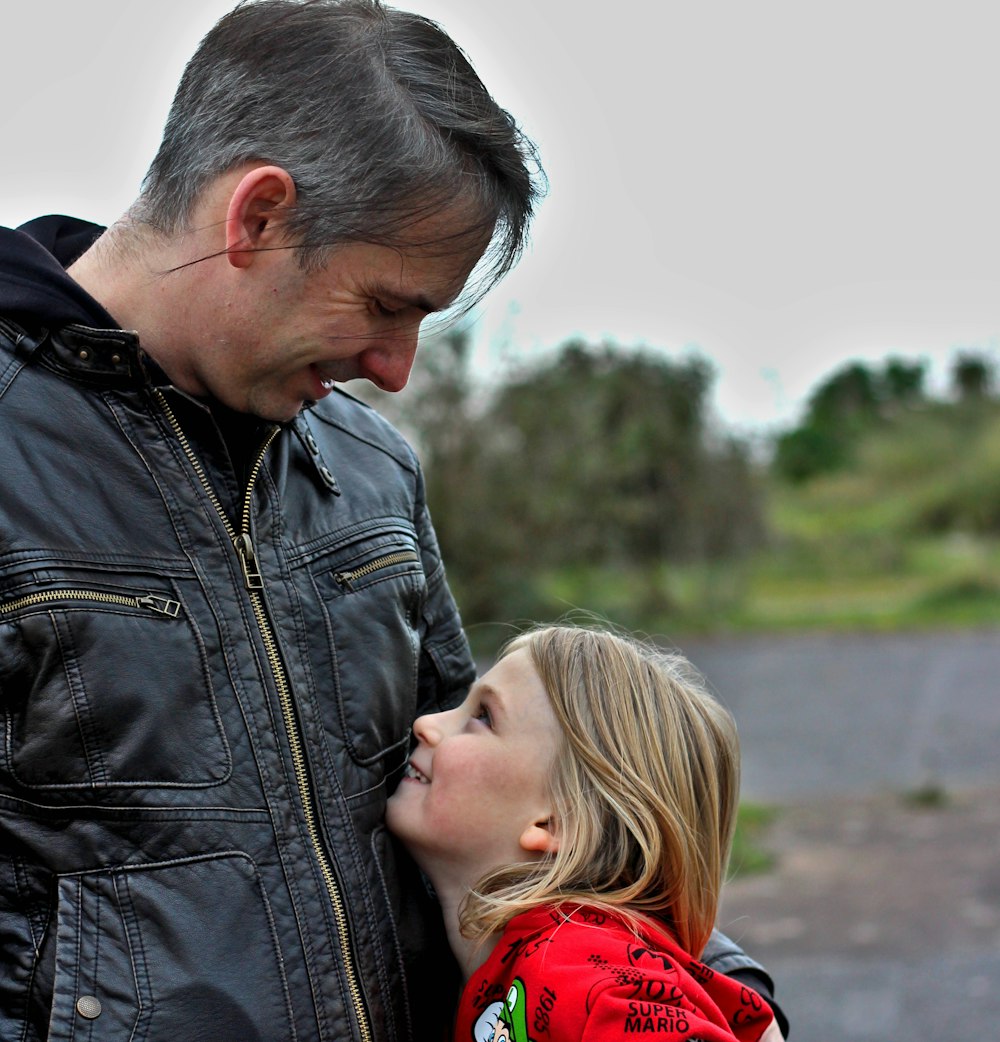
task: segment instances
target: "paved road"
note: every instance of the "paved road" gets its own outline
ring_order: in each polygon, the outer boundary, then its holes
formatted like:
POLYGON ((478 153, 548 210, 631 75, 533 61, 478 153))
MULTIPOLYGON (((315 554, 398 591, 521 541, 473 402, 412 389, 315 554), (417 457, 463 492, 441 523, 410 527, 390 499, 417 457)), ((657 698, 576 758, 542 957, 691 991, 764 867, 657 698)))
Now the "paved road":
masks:
POLYGON ((779 994, 792 1019, 792 1042, 992 1042, 1000 1032, 1000 628, 970 632, 878 635, 805 635, 682 642, 683 648, 738 718, 743 743, 745 797, 783 806, 769 840, 779 860, 772 874, 739 879, 728 886, 719 922, 775 973, 779 994), (950 798, 938 809, 920 808, 900 798, 930 780, 942 786, 950 798))
POLYGON ((949 786, 977 786, 1000 781, 1000 628, 993 630, 897 634, 815 634, 684 641, 682 649, 703 672, 716 692, 736 715, 742 738, 744 767, 743 792, 746 798, 782 802, 825 796, 911 790, 932 779, 949 786))

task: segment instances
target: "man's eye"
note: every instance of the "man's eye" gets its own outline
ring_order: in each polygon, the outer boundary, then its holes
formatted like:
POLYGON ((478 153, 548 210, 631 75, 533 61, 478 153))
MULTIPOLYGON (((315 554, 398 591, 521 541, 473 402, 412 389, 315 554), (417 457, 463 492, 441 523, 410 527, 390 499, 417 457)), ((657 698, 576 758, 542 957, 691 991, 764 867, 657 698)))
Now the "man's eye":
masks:
POLYGON ((374 302, 375 309, 380 316, 387 317, 393 317, 398 314, 398 310, 390 308, 381 301, 377 299, 374 302))

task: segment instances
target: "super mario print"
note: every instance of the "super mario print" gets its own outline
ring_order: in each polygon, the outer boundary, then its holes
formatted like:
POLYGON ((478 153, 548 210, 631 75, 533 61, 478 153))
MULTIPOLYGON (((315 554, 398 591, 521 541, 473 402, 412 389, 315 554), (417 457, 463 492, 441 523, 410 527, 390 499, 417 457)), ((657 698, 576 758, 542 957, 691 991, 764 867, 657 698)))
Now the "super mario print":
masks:
POLYGON ((594 909, 574 909, 555 920, 549 909, 533 909, 514 918, 500 942, 468 983, 458 1012, 455 1037, 460 1042, 571 1042, 585 1038, 607 1042, 641 1036, 666 1040, 703 1039, 713 1042, 757 1042, 773 1018, 768 1005, 754 991, 695 960, 667 934, 648 929, 638 932, 632 924, 594 909))
POLYGON ((534 1042, 528 1034, 527 1023, 527 1002, 525 986, 520 978, 514 978, 505 1000, 493 1002, 483 1010, 473 1026, 473 1039, 477 1042, 534 1042))

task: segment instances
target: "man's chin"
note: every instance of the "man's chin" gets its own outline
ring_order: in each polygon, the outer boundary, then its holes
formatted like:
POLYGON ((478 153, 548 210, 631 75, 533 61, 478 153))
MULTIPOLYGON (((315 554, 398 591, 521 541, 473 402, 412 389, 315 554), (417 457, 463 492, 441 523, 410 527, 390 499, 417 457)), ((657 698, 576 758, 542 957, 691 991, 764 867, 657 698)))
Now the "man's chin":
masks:
POLYGON ((282 408, 275 403, 269 407, 251 408, 252 414, 262 421, 283 426, 290 424, 305 411, 314 407, 316 403, 316 399, 304 399, 294 405, 290 403, 282 408))

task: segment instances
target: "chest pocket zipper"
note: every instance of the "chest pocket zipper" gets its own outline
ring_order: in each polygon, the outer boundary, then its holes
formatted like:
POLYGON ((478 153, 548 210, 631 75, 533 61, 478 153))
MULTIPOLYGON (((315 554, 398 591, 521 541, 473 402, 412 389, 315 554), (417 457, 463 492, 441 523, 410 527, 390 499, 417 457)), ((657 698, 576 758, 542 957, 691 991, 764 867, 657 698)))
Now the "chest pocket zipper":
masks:
POLYGON ((391 553, 374 559, 356 569, 338 572, 334 574, 334 579, 339 585, 348 590, 355 590, 354 583, 359 580, 365 578, 382 569, 403 563, 419 561, 419 557, 415 550, 407 550, 391 553))
POLYGON ((174 618, 179 615, 181 605, 178 601, 153 593, 129 595, 107 593, 100 591, 67 588, 67 589, 50 590, 23 596, 7 602, 0 603, 0 615, 8 615, 29 608, 37 607, 56 602, 73 601, 108 604, 134 608, 140 608, 159 614, 174 618))

